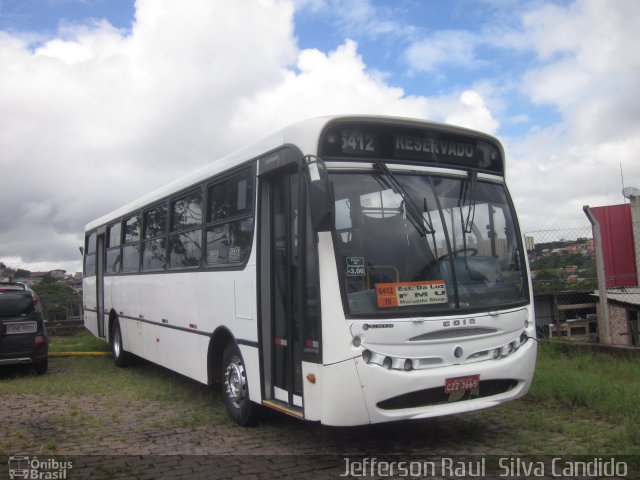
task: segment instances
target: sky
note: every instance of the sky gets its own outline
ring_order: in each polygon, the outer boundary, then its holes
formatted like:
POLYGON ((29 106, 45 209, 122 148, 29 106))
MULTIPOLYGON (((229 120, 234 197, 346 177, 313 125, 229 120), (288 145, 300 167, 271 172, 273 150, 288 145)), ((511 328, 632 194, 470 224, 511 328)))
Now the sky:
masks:
POLYGON ((326 114, 357 113, 407 116, 465 126, 492 134, 504 142, 507 158, 507 180, 524 232, 590 226, 581 207, 624 203, 622 186, 640 186, 640 2, 633 0, 393 0, 0 0, 0 262, 33 269, 78 268, 84 226, 90 221, 212 161, 297 120, 326 114))

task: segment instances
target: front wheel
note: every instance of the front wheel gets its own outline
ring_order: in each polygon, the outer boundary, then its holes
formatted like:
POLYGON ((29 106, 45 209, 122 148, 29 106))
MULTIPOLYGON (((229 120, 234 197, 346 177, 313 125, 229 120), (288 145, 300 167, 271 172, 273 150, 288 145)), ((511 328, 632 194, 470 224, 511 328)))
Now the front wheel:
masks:
POLYGON ((115 320, 114 324, 112 328, 111 342, 111 346, 112 354, 114 362, 117 367, 122 368, 127 367, 129 362, 129 357, 128 353, 124 351, 122 341, 122 336, 118 320, 115 320))
POLYGON ((249 395, 247 377, 245 368, 241 353, 238 347, 235 343, 231 343, 226 346, 223 354, 222 371, 222 394, 224 403, 227 410, 232 419, 241 426, 249 426, 256 424, 257 406, 249 400, 249 395))

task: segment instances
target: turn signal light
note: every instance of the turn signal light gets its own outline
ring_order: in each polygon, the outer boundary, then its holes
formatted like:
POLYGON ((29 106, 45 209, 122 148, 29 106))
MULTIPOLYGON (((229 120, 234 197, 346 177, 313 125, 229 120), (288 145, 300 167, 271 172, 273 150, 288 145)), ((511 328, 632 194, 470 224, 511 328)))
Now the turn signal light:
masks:
POLYGON ((306 377, 309 382, 313 384, 317 383, 316 382, 316 375, 312 373, 308 373, 306 377))

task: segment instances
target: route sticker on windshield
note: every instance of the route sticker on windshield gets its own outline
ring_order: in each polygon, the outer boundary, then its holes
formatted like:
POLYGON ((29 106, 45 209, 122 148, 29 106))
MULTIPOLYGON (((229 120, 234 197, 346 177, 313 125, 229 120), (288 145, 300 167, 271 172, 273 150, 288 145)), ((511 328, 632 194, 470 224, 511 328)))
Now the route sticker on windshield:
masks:
POLYGON ((375 285, 377 302, 379 308, 399 307, 408 306, 438 304, 447 303, 446 286, 444 280, 434 280, 436 281, 414 282, 382 283, 375 285))

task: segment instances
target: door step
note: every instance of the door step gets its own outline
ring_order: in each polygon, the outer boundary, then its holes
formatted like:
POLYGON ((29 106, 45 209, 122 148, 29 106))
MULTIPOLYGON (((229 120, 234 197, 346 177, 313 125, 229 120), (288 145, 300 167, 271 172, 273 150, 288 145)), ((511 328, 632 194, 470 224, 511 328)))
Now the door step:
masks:
POLYGON ((268 400, 262 400, 262 404, 267 407, 298 418, 303 419, 304 417, 303 409, 299 407, 293 406, 281 401, 274 399, 268 400))

